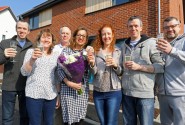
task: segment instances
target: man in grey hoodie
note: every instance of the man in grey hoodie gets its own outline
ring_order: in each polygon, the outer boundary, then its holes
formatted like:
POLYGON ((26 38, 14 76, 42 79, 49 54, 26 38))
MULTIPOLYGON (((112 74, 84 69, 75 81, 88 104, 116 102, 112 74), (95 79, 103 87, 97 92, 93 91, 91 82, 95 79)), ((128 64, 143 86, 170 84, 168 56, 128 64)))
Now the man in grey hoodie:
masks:
POLYGON ((163 64, 162 59, 160 56, 160 52, 157 50, 156 45, 156 39, 147 37, 148 36, 142 35, 141 36, 142 26, 142 22, 139 16, 133 16, 128 19, 127 26, 130 37, 125 42, 122 47, 123 62, 124 72, 122 76, 123 98, 123 121, 125 125, 136 125, 137 123, 137 115, 138 117, 141 125, 152 125, 153 123, 154 111, 154 94, 155 74, 158 73, 162 73, 163 71, 163 64), (128 62, 126 57, 129 55, 131 56, 131 60, 129 61, 128 62))
POLYGON ((161 51, 163 59, 165 62, 164 70, 164 74, 158 74, 156 78, 156 82, 158 86, 158 96, 160 107, 160 114, 161 124, 164 125, 172 125, 170 124, 179 125, 185 125, 185 34, 181 35, 179 34, 180 30, 180 21, 175 17, 169 17, 164 20, 163 25, 163 29, 165 37, 165 40, 160 39, 157 43, 157 49, 161 51))

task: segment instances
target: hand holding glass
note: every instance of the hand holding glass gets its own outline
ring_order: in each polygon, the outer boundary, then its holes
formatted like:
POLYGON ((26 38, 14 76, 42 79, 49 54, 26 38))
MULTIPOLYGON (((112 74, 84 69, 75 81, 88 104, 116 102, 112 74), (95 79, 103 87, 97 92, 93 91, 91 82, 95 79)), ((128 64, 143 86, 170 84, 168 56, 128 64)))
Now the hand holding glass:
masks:
MULTIPOLYGON (((13 48, 16 53, 17 45, 16 41, 11 41, 10 44, 10 48, 13 48)), ((16 62, 14 58, 14 56, 11 62, 16 62)))

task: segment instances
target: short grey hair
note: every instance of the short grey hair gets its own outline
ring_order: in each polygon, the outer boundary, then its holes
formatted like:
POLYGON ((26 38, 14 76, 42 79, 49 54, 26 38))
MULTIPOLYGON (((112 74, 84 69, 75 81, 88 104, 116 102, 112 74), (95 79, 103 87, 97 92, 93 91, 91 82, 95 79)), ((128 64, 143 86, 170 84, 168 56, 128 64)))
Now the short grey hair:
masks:
POLYGON ((143 24, 141 18, 142 17, 136 16, 132 16, 128 19, 127 23, 127 27, 129 22, 135 20, 133 19, 138 19, 140 21, 140 25, 142 28, 143 24))
POLYGON ((65 27, 69 29, 72 35, 71 29, 70 28, 66 26, 62 26, 60 29, 60 35, 62 33, 62 29, 65 27))

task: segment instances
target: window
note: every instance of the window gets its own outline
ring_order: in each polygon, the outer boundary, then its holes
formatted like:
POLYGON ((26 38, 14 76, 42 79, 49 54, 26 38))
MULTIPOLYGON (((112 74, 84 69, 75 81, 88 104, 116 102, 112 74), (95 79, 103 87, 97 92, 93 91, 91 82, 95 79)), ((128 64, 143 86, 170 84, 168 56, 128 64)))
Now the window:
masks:
POLYGON ((2 40, 6 39, 6 36, 4 35, 2 35, 2 40))
POLYGON ((48 10, 43 11, 38 14, 32 15, 29 20, 30 28, 30 29, 34 29, 45 26, 51 24, 52 14, 52 10, 50 9, 46 9, 48 10))
POLYGON ((39 15, 35 15, 33 16, 29 19, 30 29, 34 29, 38 28, 39 24, 39 15))
POLYGON ((133 1, 138 1, 136 0, 86 0, 86 13, 88 13, 92 12, 106 8, 117 5, 124 3, 130 2, 133 1))
POLYGON ((114 5, 118 5, 124 3, 132 1, 130 0, 112 0, 113 4, 114 5))

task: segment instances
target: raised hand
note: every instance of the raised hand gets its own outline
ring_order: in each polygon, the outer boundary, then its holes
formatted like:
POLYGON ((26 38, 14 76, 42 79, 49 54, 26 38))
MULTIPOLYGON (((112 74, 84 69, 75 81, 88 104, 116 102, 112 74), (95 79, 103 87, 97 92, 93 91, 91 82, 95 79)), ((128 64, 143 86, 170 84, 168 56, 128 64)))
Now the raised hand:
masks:
POLYGON ((15 57, 17 52, 15 49, 11 48, 6 48, 4 51, 4 53, 5 57, 9 58, 10 57, 15 57))

